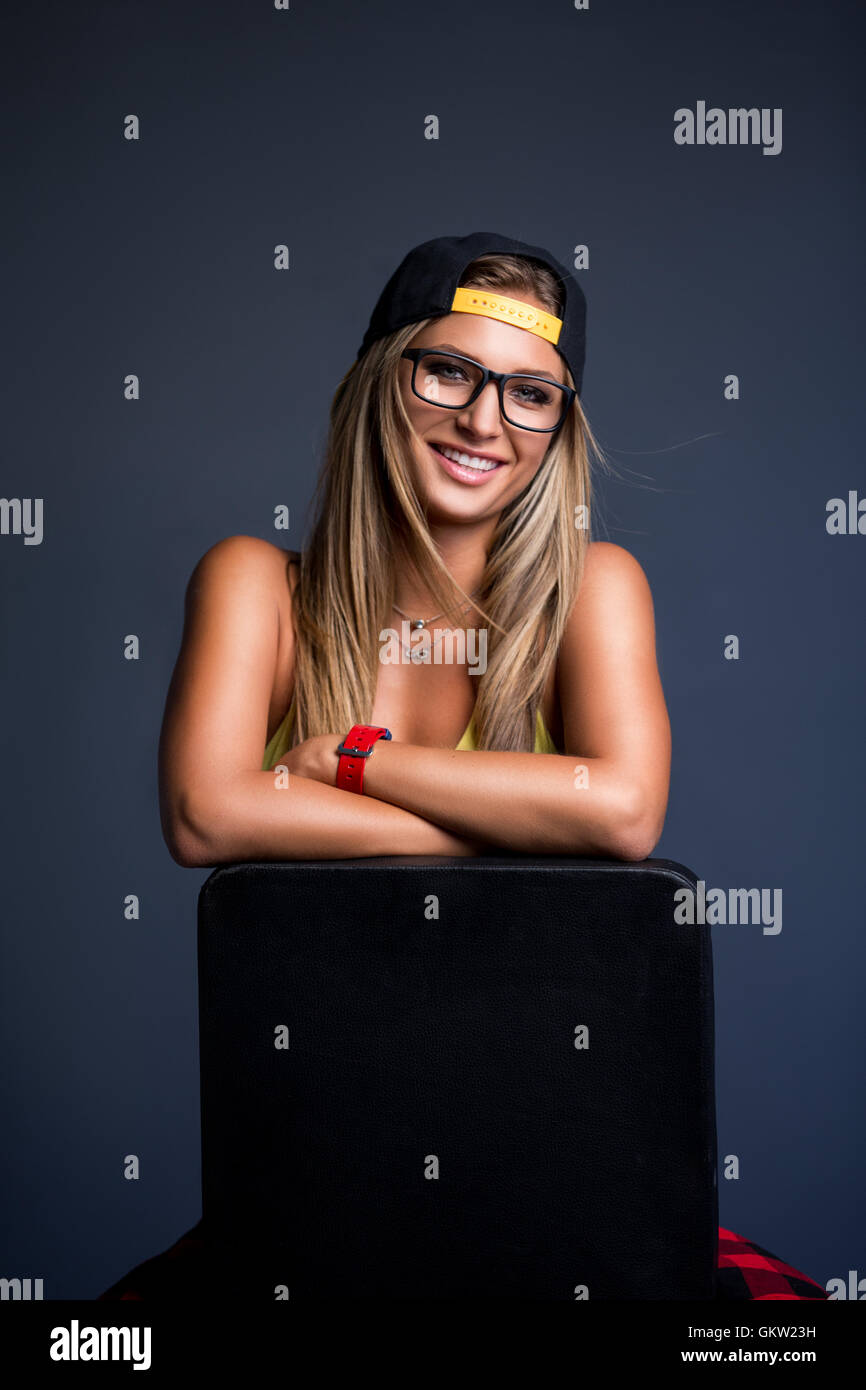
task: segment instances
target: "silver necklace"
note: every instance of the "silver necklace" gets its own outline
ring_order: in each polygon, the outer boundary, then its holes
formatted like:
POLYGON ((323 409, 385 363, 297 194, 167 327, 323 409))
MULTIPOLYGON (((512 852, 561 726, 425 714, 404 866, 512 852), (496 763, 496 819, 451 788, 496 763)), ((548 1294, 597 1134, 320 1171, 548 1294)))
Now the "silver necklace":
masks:
MULTIPOLYGON (((441 613, 426 619, 412 618, 394 602, 393 608, 407 620, 414 631, 423 629, 450 610, 445 610, 441 613)), ((423 652, 418 647, 412 648, 408 647, 399 639, 402 650, 416 664, 422 660, 423 652)), ((442 640, 449 629, 445 629, 426 650, 432 651, 436 645, 442 640)), ((458 611, 462 612, 472 606, 471 602, 466 604, 458 611)), ((479 591, 477 588, 470 597, 476 596, 479 591)))

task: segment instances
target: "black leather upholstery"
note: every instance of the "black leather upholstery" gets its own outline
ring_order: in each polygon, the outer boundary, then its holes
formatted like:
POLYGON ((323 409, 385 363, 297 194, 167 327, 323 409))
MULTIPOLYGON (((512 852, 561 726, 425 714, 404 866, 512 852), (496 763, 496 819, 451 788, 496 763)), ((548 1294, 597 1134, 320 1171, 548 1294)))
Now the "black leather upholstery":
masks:
POLYGON ((480 859, 404 858, 241 864, 216 869, 202 887, 199 904, 203 1214, 233 1294, 273 1299, 275 1283, 288 1286, 289 1298, 513 1298, 573 1301, 583 1288, 590 1299, 708 1299, 714 1296, 717 1235, 712 966, 709 927, 674 923, 674 892, 696 886, 692 872, 666 859, 635 863, 507 855, 480 859), (288 1028, 288 1048, 275 1048, 275 1029, 288 1028), (588 1028, 588 1048, 574 1046, 580 1026, 588 1028))

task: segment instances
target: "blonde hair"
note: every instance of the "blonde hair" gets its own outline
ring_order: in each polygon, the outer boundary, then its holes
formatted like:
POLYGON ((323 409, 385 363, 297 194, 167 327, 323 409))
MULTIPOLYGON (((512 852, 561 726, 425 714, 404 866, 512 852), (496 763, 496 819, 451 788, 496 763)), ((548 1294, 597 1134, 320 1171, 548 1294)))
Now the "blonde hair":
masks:
MULTIPOLYGON (((376 342, 340 381, 333 400, 325 458, 314 496, 315 517, 308 545, 301 555, 293 608, 296 646, 294 744, 322 732, 346 732, 354 722, 370 722, 380 666, 379 632, 394 623, 396 537, 431 591, 436 608, 448 613, 470 598, 452 578, 433 542, 408 467, 414 433, 403 402, 397 373, 403 350, 430 319, 414 323, 376 342)), ((530 484, 499 514, 480 588, 473 602, 488 630, 486 671, 478 677, 474 722, 478 748, 521 751, 534 749, 537 708, 581 579, 590 533, 588 522, 591 498, 590 451, 604 461, 577 397, 530 484)), ((533 293, 551 313, 561 313, 559 282, 542 264, 522 257, 489 253, 468 266, 460 283, 514 294, 533 293)), ((575 384, 563 361, 566 384, 575 384)))

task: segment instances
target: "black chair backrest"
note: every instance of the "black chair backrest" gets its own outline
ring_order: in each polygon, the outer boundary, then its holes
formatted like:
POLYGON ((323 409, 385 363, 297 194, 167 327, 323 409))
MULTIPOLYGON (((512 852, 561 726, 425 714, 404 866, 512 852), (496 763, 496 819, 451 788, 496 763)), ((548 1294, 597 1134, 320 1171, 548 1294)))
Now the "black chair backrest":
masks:
POLYGON ((712 966, 709 927, 677 923, 675 895, 697 885, 690 870, 668 860, 618 861, 505 856, 473 859, 428 857, 241 864, 217 868, 201 888, 199 914, 203 1217, 233 1295, 268 1299, 283 1285, 290 1299, 351 1298, 709 1299, 715 1295, 717 1213, 712 966))

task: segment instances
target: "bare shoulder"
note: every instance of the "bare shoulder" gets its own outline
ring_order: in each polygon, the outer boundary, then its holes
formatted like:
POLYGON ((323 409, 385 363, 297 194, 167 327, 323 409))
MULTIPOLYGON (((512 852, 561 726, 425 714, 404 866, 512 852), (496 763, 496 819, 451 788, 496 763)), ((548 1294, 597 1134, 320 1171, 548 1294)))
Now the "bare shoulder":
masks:
POLYGON ((222 605, 265 604, 283 618, 291 611, 291 596, 297 577, 296 561, 301 557, 258 537, 238 534, 226 537, 213 544, 198 561, 189 579, 186 594, 187 612, 196 609, 200 603, 222 605))
POLYGON ((618 812, 622 824, 617 853, 632 860, 647 857, 660 837, 667 802, 671 749, 671 731, 657 660, 653 603, 649 583, 640 563, 624 547, 600 541, 589 546, 581 584, 566 623, 558 656, 558 684, 563 730, 563 748, 569 755, 605 760, 625 798, 618 812))
POLYGON ((218 763, 221 774, 259 768, 279 690, 275 691, 283 665, 291 665, 290 627, 282 620, 291 602, 287 553, 269 542, 247 535, 231 535, 213 544, 196 563, 186 589, 183 635, 167 697, 160 743, 160 795, 170 842, 183 817, 182 807, 207 794, 207 783, 218 763))
POLYGON ((608 542, 593 542, 588 548, 581 582, 564 627, 556 662, 556 671, 562 717, 567 721, 569 703, 575 720, 575 700, 603 695, 609 709, 614 701, 614 686, 621 693, 631 689, 634 698, 646 698, 646 691, 658 683, 654 606, 648 579, 640 563, 624 547, 608 542), (637 680, 644 684, 642 697, 634 686, 637 680))
POLYGON ((627 627, 631 624, 653 627, 653 602, 649 582, 641 564, 627 549, 614 543, 597 541, 591 543, 587 552, 580 587, 569 616, 564 637, 572 639, 600 625, 606 628, 620 624, 627 627))
POLYGON ((584 569, 583 584, 589 587, 601 584, 618 587, 624 592, 631 588, 636 592, 648 591, 649 585, 644 571, 638 560, 624 547, 611 542, 593 541, 588 548, 584 569))
POLYGON ((199 560, 193 572, 191 582, 205 580, 228 573, 236 579, 248 576, 255 582, 269 577, 282 579, 284 584, 288 565, 300 558, 298 553, 285 550, 261 538, 243 534, 236 534, 224 538, 213 544, 199 560))

